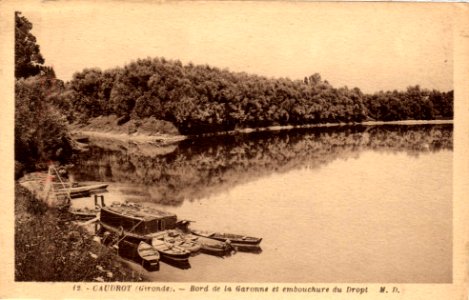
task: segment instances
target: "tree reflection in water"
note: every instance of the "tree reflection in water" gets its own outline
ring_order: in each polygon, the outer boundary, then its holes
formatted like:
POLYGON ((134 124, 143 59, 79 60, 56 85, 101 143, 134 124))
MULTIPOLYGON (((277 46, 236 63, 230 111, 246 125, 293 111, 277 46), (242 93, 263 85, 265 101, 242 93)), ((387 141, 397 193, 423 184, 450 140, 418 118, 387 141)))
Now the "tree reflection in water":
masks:
POLYGON ((357 158, 362 151, 403 152, 416 157, 425 152, 436 152, 442 150, 453 150, 453 125, 439 125, 385 126, 352 126, 290 130, 284 131, 191 138, 174 145, 165 146, 149 145, 139 145, 114 141, 92 141, 88 152, 80 154, 77 158, 73 172, 77 180, 84 180, 129 183, 139 186, 122 191, 133 201, 146 201, 168 205, 180 205, 183 201, 203 198, 229 189, 237 185, 263 177, 275 172, 280 173, 303 168, 318 168, 338 159, 357 158))

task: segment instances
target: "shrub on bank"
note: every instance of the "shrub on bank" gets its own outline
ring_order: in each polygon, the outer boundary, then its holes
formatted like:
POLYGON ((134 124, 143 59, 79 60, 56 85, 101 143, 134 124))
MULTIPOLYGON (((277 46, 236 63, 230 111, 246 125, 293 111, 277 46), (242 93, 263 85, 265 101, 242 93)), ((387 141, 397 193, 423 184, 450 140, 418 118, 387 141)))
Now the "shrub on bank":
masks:
POLYGON ((67 131, 67 123, 64 117, 50 104, 46 100, 46 95, 48 90, 44 85, 43 78, 39 77, 31 77, 27 79, 17 80, 15 86, 15 160, 24 165, 25 169, 33 170, 36 163, 45 163, 49 161, 57 161, 64 162, 69 159, 72 153, 72 146, 70 138, 67 131))
POLYGON ((102 116, 87 120, 85 125, 76 124, 74 125, 85 131, 95 131, 112 133, 123 134, 137 134, 153 136, 163 134, 174 135, 178 135, 179 133, 178 129, 170 122, 157 119, 153 117, 140 119, 119 118, 115 115, 110 115, 108 116, 102 116))
POLYGON ((17 184, 15 185, 15 281, 22 281, 120 281, 129 281, 134 282, 144 280, 138 272, 130 270, 115 253, 92 240, 91 236, 81 227, 72 223, 70 214, 47 208, 44 204, 35 199, 29 191, 17 184))

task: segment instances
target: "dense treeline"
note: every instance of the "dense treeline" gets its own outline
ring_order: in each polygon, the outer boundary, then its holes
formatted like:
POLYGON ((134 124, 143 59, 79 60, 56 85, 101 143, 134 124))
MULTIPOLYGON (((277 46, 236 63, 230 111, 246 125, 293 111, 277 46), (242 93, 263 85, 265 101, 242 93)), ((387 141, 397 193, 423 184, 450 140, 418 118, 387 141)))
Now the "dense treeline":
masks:
POLYGON ((388 121, 412 119, 416 120, 449 119, 453 119, 453 91, 447 92, 442 92, 435 90, 420 89, 418 85, 413 87, 408 87, 405 92, 394 91, 382 92, 376 93, 372 95, 367 95, 364 99, 369 116, 376 120, 388 121))
POLYGON ((353 158, 369 150, 394 153, 399 152, 414 156, 429 152, 453 149, 453 125, 423 125, 421 126, 349 126, 330 128, 320 128, 274 132, 269 132, 188 139, 176 145, 172 145, 163 151, 159 146, 146 145, 146 151, 131 143, 119 143, 109 144, 104 141, 96 141, 97 145, 90 145, 89 151, 78 155, 73 170, 76 180, 128 183, 136 184, 135 190, 128 189, 125 193, 130 201, 145 201, 171 205, 180 205, 186 199, 199 199, 269 175, 273 172, 280 173, 303 168, 319 168, 339 159, 353 158))
POLYGON ((317 73, 302 80, 292 80, 285 78, 276 79, 242 73, 236 73, 214 67, 189 64, 184 66, 180 61, 170 61, 163 58, 137 60, 123 67, 104 71, 97 69, 86 69, 75 74, 73 78, 67 85, 66 91, 53 99, 55 103, 65 110, 71 121, 79 120, 84 121, 92 117, 114 114, 121 118, 121 123, 131 119, 140 119, 150 117, 174 123, 182 133, 189 134, 231 130, 236 128, 257 127, 292 124, 294 125, 333 122, 359 122, 367 120, 451 119, 453 114, 453 92, 444 92, 422 89, 418 86, 410 87, 405 91, 394 91, 365 94, 358 88, 350 89, 346 87, 334 88, 317 73))
POLYGON ((16 23, 15 32, 15 158, 15 168, 16 176, 20 176, 23 169, 34 169, 39 162, 45 165, 52 160, 65 161, 71 156, 72 146, 67 130, 67 121, 59 110, 47 100, 50 96, 60 94, 64 88, 63 82, 55 78, 54 70, 50 67, 44 65, 44 59, 40 52, 40 47, 36 43, 36 38, 30 32, 33 25, 19 12, 15 12, 15 19, 16 23))
POLYGON ((16 11, 15 46, 16 104, 16 153, 18 162, 27 162, 59 158, 55 153, 70 147, 63 121, 53 107, 65 114, 68 122, 85 122, 94 117, 114 115, 118 117, 118 126, 133 120, 153 120, 172 122, 182 134, 194 134, 279 125, 295 125, 344 122, 349 123, 371 120, 386 121, 416 119, 451 119, 453 115, 453 92, 422 89, 418 86, 409 87, 406 91, 393 91, 365 94, 358 88, 334 88, 317 73, 301 80, 291 80, 287 78, 272 78, 228 71, 205 65, 184 65, 179 61, 172 61, 162 58, 140 59, 123 67, 102 71, 98 69, 86 69, 75 74, 72 80, 65 85, 55 77, 54 69, 46 66, 35 37, 31 34, 32 24, 16 11), (46 131, 58 135, 55 143, 50 142, 44 150, 39 139, 44 122, 48 122, 55 129, 46 131), (34 118, 34 113, 43 119, 34 118))

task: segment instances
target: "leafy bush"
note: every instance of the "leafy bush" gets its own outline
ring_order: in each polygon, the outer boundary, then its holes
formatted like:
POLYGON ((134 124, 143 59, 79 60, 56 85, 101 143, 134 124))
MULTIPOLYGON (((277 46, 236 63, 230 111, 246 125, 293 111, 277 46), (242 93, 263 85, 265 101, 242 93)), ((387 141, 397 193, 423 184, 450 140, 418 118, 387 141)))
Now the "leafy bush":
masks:
POLYGON ((67 130, 67 123, 65 119, 58 110, 46 101, 46 95, 53 89, 44 77, 29 77, 31 78, 17 80, 15 86, 15 160, 25 165, 27 169, 31 169, 35 163, 41 162, 44 163, 52 160, 57 161, 64 162, 71 156, 72 150, 71 142, 67 130))
POLYGON ((72 223, 69 214, 52 209, 48 209, 25 189, 17 184, 15 190, 15 280, 20 281, 137 281, 143 280, 139 273, 131 270, 123 264, 116 254, 92 240, 91 236, 82 228, 72 223))
POLYGON ((113 114, 108 116, 102 116, 88 120, 86 125, 79 126, 81 130, 120 133, 132 134, 134 133, 147 135, 170 134, 178 135, 180 133, 172 123, 166 121, 154 119, 153 117, 140 119, 135 119, 119 118, 113 114))

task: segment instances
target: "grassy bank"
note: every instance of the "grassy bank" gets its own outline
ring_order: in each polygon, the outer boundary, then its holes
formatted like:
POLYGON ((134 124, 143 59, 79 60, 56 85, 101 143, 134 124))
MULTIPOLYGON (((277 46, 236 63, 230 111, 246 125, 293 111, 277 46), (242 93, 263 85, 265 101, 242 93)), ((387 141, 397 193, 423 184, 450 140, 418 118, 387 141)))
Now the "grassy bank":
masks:
POLYGON ((158 142, 163 144, 167 144, 184 139, 185 137, 180 135, 180 134, 176 127, 171 123, 166 121, 158 120, 152 117, 138 120, 131 119, 129 120, 118 117, 114 115, 102 116, 90 119, 84 124, 71 124, 69 130, 75 135, 109 139, 128 141, 132 141, 138 143, 145 143, 158 142))
POLYGON ((62 212, 48 208, 32 196, 30 192, 16 183, 15 192, 15 281, 60 281, 64 282, 93 281, 124 281, 133 282, 144 281, 143 277, 137 272, 132 270, 114 253, 93 240, 91 235, 82 228, 74 223, 71 215, 67 212, 62 212))

